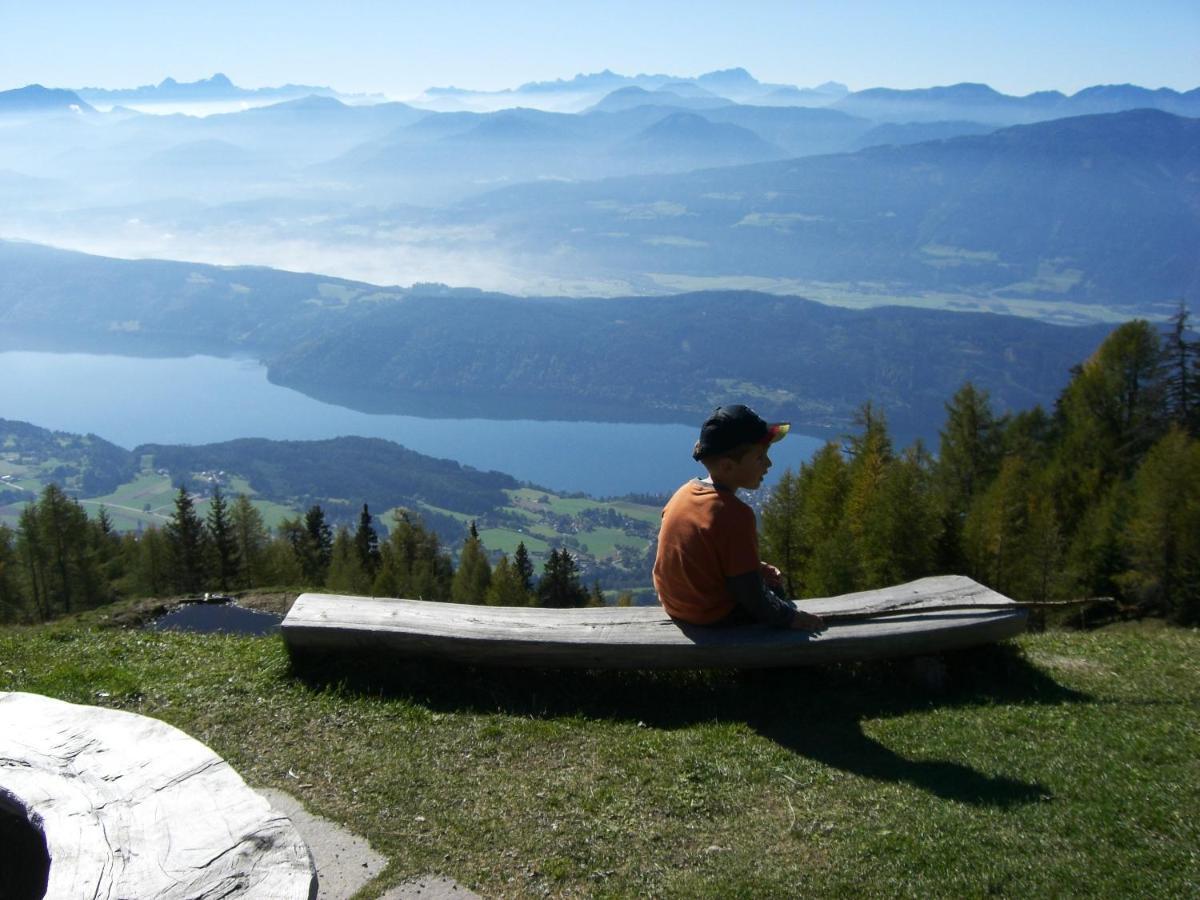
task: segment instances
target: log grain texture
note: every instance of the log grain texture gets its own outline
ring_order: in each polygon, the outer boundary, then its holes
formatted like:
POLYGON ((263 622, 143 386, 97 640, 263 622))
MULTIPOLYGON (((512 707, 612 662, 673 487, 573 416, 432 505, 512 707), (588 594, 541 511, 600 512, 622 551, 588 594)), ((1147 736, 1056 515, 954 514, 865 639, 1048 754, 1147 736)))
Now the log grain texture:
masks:
POLYGON ((50 859, 46 898, 165 900, 236 898, 301 900, 316 897, 317 879, 309 850, 289 819, 246 785, 240 776, 208 747, 164 722, 123 711, 72 704, 34 694, 0 692, 0 801, 10 816, 21 816, 43 835, 50 859))
POLYGON ((1028 613, 1008 598, 962 576, 938 576, 878 590, 801 601, 801 608, 831 618, 830 627, 817 634, 753 625, 724 629, 691 626, 671 620, 659 607, 560 609, 496 607, 309 593, 300 595, 282 623, 283 638, 294 655, 380 651, 398 658, 421 658, 483 665, 610 668, 782 667, 933 653, 999 641, 1023 632, 1028 613), (887 613, 886 617, 837 621, 838 614, 887 613))

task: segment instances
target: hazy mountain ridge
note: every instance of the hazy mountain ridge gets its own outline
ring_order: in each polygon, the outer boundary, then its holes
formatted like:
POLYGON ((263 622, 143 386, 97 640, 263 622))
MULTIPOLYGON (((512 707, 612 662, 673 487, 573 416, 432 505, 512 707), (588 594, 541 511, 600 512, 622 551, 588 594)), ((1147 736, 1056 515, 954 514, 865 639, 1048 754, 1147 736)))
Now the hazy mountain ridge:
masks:
POLYGON ((858 305, 895 302, 1025 313, 1076 321, 1158 313, 1196 293, 1191 247, 1197 220, 1190 162, 1156 170, 1187 126, 1135 111, 1057 119, 1031 126, 1049 146, 1032 154, 1033 132, 986 140, 996 126, 965 118, 968 104, 994 111, 1029 106, 1062 112, 1068 102, 1105 105, 1191 102, 1198 94, 1115 86, 1090 88, 1069 98, 1048 91, 1013 99, 982 85, 850 94, 829 86, 824 107, 753 105, 717 97, 764 86, 742 69, 690 78, 646 75, 638 86, 613 73, 540 85, 511 103, 568 90, 638 91, 652 102, 719 102, 707 109, 652 104, 584 114, 528 108, 449 113, 395 103, 351 107, 332 97, 310 97, 206 118, 118 113, 9 114, 0 150, 0 196, 7 206, 3 235, 122 256, 241 262, 328 272, 379 283, 442 281, 526 294, 617 295, 749 287, 858 305), (934 103, 939 121, 910 121, 886 111, 934 103), (841 111, 859 95, 881 106, 878 120, 841 111), (1168 146, 1156 149, 1137 129, 1168 146))
POLYGON ((1168 315, 1175 302, 1200 298, 1200 215, 1200 121, 1144 110, 1108 115, 1072 118, 913 145, 869 148, 858 152, 662 176, 514 187, 460 203, 455 218, 490 225, 522 254, 553 242, 574 266, 608 274, 673 273, 715 277, 747 275, 800 279, 816 283, 877 282, 899 294, 926 291, 972 294, 982 299, 1031 298, 1129 306, 1168 315), (519 217, 520 209, 538 209, 537 217, 519 217))
MULTIPOLYGON (((366 99, 363 95, 347 95, 326 86, 291 84, 251 89, 237 86, 224 73, 217 73, 210 77, 192 82, 180 82, 169 76, 156 85, 144 85, 132 88, 116 88, 84 87, 75 89, 76 93, 93 103, 106 104, 123 104, 134 103, 153 104, 174 101, 205 101, 242 99, 279 101, 314 95, 344 98, 356 97, 366 99)), ((381 100, 382 96, 374 95, 372 99, 381 100)))

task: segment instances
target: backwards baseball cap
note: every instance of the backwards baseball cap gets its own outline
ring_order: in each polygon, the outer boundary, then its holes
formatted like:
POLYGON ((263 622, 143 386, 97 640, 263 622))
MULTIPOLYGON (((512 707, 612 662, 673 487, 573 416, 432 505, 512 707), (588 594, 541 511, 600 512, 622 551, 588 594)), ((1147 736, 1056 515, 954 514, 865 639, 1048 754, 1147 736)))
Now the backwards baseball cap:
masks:
POLYGON ((738 404, 716 408, 702 426, 699 440, 692 455, 695 460, 727 452, 745 444, 772 444, 782 439, 790 429, 790 423, 768 423, 747 406, 738 404))

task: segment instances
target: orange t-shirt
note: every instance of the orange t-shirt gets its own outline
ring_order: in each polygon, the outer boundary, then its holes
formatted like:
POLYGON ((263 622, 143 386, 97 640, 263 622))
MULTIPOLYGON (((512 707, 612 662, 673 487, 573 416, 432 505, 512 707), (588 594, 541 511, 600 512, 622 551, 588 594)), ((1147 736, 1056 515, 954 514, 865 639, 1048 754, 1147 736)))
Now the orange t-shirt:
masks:
POLYGON ((671 617, 695 624, 713 624, 733 611, 736 604, 725 583, 725 579, 759 570, 756 519, 753 510, 731 491, 716 488, 709 483, 693 480, 677 490, 663 511, 653 575, 654 585, 661 604, 671 617))

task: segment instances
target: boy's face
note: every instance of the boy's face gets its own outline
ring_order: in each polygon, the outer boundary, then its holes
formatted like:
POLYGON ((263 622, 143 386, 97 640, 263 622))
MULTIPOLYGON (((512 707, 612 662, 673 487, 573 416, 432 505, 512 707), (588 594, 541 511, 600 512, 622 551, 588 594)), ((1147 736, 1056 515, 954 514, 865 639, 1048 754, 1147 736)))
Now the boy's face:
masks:
POLYGON ((768 445, 756 445, 745 452, 740 460, 726 457, 719 460, 712 474, 716 481, 728 487, 753 490, 759 487, 772 464, 768 454, 768 445))

